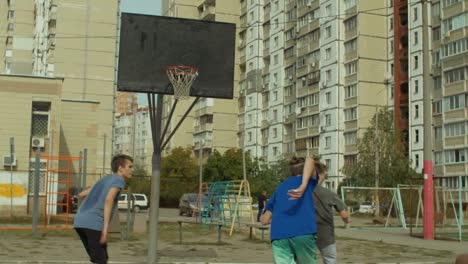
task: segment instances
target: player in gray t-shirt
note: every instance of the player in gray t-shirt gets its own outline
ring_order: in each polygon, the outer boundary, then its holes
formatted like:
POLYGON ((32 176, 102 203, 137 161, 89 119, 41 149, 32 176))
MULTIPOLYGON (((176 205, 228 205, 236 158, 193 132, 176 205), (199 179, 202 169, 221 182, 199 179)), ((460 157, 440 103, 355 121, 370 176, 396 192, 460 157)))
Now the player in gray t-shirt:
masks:
POLYGON ((316 213, 317 228, 318 230, 316 243, 321 253, 324 264, 333 264, 337 263, 337 258, 335 238, 334 227, 334 211, 339 213, 345 223, 350 223, 350 217, 347 211, 344 202, 339 198, 337 194, 321 186, 321 184, 325 179, 325 174, 320 174, 319 184, 316 188, 313 194, 316 213))
POLYGON ((95 183, 93 187, 80 193, 80 197, 86 196, 85 200, 81 204, 74 220, 74 227, 80 238, 89 256, 91 263, 106 264, 108 259, 107 248, 107 234, 112 213, 115 211, 118 197, 120 192, 125 186, 125 178, 131 178, 133 170, 133 159, 127 155, 118 155, 113 157, 111 164, 113 175, 106 176, 95 183))

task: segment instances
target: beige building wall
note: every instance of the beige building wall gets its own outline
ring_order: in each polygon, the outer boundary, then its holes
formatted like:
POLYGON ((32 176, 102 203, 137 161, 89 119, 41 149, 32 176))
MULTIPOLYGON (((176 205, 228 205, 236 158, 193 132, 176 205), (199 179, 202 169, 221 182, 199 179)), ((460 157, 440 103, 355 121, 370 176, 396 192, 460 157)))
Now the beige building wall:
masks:
MULTIPOLYGON (((235 74, 234 81, 234 100, 210 99, 201 99, 179 128, 169 143, 164 153, 166 154, 172 149, 176 147, 194 147, 194 153, 198 156, 201 141, 202 143, 204 153, 209 154, 215 149, 221 152, 234 147, 238 147, 236 134, 238 129, 237 123, 238 107, 238 85, 239 77, 238 58, 236 58, 235 74), (205 121, 208 116, 212 116, 212 123, 205 121)), ((176 1, 162 0, 162 15, 184 18, 209 20, 227 22, 238 24, 239 22, 240 4, 236 1, 204 0, 174 0, 176 1)), ((179 101, 168 130, 168 135, 183 115, 193 99, 186 101, 179 101)), ((171 96, 165 96, 164 103, 163 125, 174 101, 171 96)))
MULTIPOLYGON (((46 76, 52 76, 64 78, 63 91, 63 99, 73 101, 93 102, 99 104, 99 109, 93 113, 85 111, 81 116, 84 120, 89 119, 84 114, 93 114, 92 119, 96 118, 96 140, 86 142, 93 145, 85 146, 79 141, 68 141, 68 145, 73 149, 81 149, 85 147, 93 151, 92 155, 96 156, 88 165, 91 170, 96 171, 102 170, 103 146, 104 134, 107 139, 106 152, 110 154, 111 146, 114 99, 115 54, 116 48, 117 18, 119 1, 109 0, 93 1, 49 0, 21 0, 11 1, 12 5, 8 8, 6 0, 1 0, 2 12, 13 11, 13 18, 7 19, 7 15, 1 16, 0 23, 1 35, 12 35, 12 44, 7 48, 4 40, 0 46, 2 71, 7 73, 46 76), (8 24, 13 24, 13 30, 8 31, 8 24)), ((104 164, 109 168, 109 156, 104 164)), ((70 133, 71 139, 75 136, 70 133)), ((64 134, 65 139, 69 135, 64 134)))
MULTIPOLYGON (((57 155, 61 140, 55 136, 60 134, 62 103, 60 99, 63 83, 63 79, 57 78, 42 78, 38 77, 3 75, 0 75, 0 103, 1 107, 0 116, 2 123, 0 130, 0 201, 0 214, 2 214, 10 209, 10 193, 4 191, 10 189, 10 166, 5 166, 4 161, 4 155, 10 156, 9 138, 14 136, 16 165, 11 172, 13 176, 13 200, 14 212, 18 214, 25 214, 31 206, 28 202, 28 196, 32 191, 29 187, 31 186, 30 175, 30 163, 35 154, 31 144, 33 104, 41 102, 50 104, 48 132, 44 139, 44 147, 40 149, 44 155, 57 155), (51 145, 51 141, 56 142, 51 145)), ((40 187, 40 192, 42 198, 44 186, 40 187)))

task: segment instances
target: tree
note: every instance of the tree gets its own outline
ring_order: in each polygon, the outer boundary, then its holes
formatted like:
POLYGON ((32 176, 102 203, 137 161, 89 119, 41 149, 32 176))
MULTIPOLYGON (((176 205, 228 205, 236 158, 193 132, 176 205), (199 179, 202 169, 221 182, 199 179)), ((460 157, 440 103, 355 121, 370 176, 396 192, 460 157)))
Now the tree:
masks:
POLYGON ((177 206, 179 199, 184 193, 191 192, 197 192, 198 188, 198 166, 193 154, 192 148, 186 148, 178 147, 171 150, 170 154, 162 158, 161 171, 161 182, 160 186, 161 204, 163 206, 177 206))
POLYGON ((271 195, 283 180, 290 176, 289 169, 289 161, 282 159, 275 162, 271 163, 266 162, 260 159, 255 159, 253 165, 253 169, 252 174, 249 175, 248 179, 250 184, 251 194, 254 199, 259 196, 262 191, 267 191, 267 195, 271 195))
MULTIPOLYGON (((210 182, 215 181, 222 181, 239 180, 243 179, 243 166, 242 149, 233 148, 228 150, 222 154, 216 150, 210 155, 204 167, 204 181, 210 182)), ((247 175, 250 175, 253 169, 253 163, 250 155, 246 152, 246 167, 247 175)))
POLYGON ((393 111, 382 109, 375 114, 370 123, 369 127, 358 144, 358 155, 356 164, 348 164, 343 167, 343 171, 348 177, 347 181, 350 185, 371 187, 375 186, 375 179, 376 153, 379 152, 379 168, 378 172, 379 180, 379 187, 396 187, 397 184, 408 183, 410 178, 414 178, 417 174, 411 167, 411 162, 405 152, 405 148, 400 139, 400 134, 396 132, 394 126, 393 111), (376 123, 377 117, 378 113, 378 124, 376 123))
POLYGON ((151 178, 148 173, 145 169, 143 165, 139 164, 134 164, 134 168, 132 177, 131 179, 127 179, 127 188, 130 187, 133 193, 143 193, 150 197, 151 191, 151 187, 150 180, 151 178))

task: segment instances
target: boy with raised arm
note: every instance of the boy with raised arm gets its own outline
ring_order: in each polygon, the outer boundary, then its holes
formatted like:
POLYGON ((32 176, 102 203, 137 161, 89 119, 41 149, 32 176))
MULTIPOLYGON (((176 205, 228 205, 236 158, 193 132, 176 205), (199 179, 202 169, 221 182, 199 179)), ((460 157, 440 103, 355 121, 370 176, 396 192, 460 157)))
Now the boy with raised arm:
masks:
POLYGON ((317 185, 318 179, 318 172, 315 168, 313 159, 309 158, 305 162, 304 158, 298 158, 294 157, 290 163, 291 176, 281 183, 270 198, 265 208, 265 212, 261 220, 262 224, 267 224, 271 223, 271 237, 274 262, 280 264, 287 263, 310 264, 317 263, 316 244, 316 238, 317 228, 315 218, 315 211, 312 193, 317 185), (296 199, 290 199, 288 192, 303 182, 303 178, 307 178, 306 185, 303 192, 305 195, 296 199))

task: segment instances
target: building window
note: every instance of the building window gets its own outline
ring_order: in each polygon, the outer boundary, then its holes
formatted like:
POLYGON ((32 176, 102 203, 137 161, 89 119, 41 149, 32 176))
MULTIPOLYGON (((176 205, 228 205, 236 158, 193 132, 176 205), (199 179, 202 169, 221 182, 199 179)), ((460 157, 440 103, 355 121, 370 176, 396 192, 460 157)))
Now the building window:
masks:
POLYGON ((273 59, 274 58, 273 64, 274 63, 276 66, 278 64, 279 60, 278 59, 278 55, 276 55, 278 54, 274 55, 273 59))
POLYGON ((344 110, 345 121, 349 121, 356 120, 357 118, 357 108, 355 107, 347 109, 344 110))
POLYGON ((44 137, 48 136, 49 128, 49 120, 50 106, 50 102, 33 102, 32 107, 32 114, 31 135, 35 137, 44 137))
POLYGON ((349 41, 348 41, 344 43, 345 53, 347 53, 352 52, 357 50, 357 38, 354 39, 349 41))
POLYGON ((345 31, 351 31, 356 29, 357 27, 357 16, 355 16, 353 17, 348 19, 343 22, 345 27, 345 31))
POLYGON ((247 102, 247 106, 250 107, 252 106, 253 98, 252 96, 249 96, 247 102))
POLYGON ((415 135, 414 141, 415 143, 419 143, 419 130, 417 129, 415 129, 415 132, 414 137, 415 135))
POLYGON ((418 94, 419 90, 419 80, 414 80, 414 94, 418 94))
POLYGON ((273 154, 274 156, 278 155, 278 147, 273 147, 273 154))
POLYGON ((415 105, 414 108, 414 112, 415 110, 414 114, 414 118, 417 119, 419 118, 419 105, 415 105))
POLYGON ((331 92, 326 92, 325 94, 326 102, 327 104, 331 104, 331 92))
POLYGON ((455 149, 453 150, 449 150, 445 151, 445 159, 446 163, 462 163, 466 161, 466 150, 464 149, 455 149))
POLYGON ((417 45, 418 43, 418 33, 416 30, 413 34, 413 45, 417 45))
POLYGON ((415 7, 413 9, 413 21, 417 21, 418 17, 418 9, 419 8, 415 7))
POLYGON ((249 124, 252 124, 253 120, 252 114, 248 114, 247 118, 248 117, 247 123, 249 124))
POLYGON ((326 56, 325 57, 326 60, 329 60, 331 57, 331 48, 326 48, 325 53, 326 56))
MULTIPOLYGON (((394 25, 394 18, 392 17, 390 17, 389 22, 389 27, 390 31, 393 31, 394 25)), ((393 0, 392 1, 393 3, 393 0)))
POLYGON ((419 166, 419 155, 417 154, 415 154, 415 167, 418 168, 419 166))
POLYGON ((331 70, 326 70, 325 79, 326 82, 330 82, 332 78, 332 75, 331 70))
POLYGON ((451 96, 444 98, 445 102, 445 108, 444 106, 445 111, 451 110, 460 109, 465 107, 465 96, 464 94, 461 94, 457 95, 451 96))
POLYGON ((345 145, 353 145, 357 144, 357 132, 347 132, 349 133, 344 133, 345 145))
POLYGON ((448 137, 452 137, 461 136, 465 135, 465 123, 463 122, 459 122, 455 123, 447 124, 445 126, 445 136, 448 137))
POLYGON ((442 113, 442 102, 443 101, 439 100, 432 103, 432 113, 434 114, 438 114, 442 113))
POLYGON ((438 27, 434 27, 432 30, 432 40, 435 41, 440 40, 441 38, 441 30, 440 26, 438 27))
MULTIPOLYGON (((39 194, 44 195, 46 191, 46 177, 47 165, 46 160, 40 160, 39 167, 39 194)), ((28 185, 29 195, 33 195, 34 188, 35 168, 35 159, 31 159, 29 163, 29 176, 28 185)))
POLYGON ((277 29, 279 28, 279 21, 280 20, 276 19, 274 21, 274 28, 277 29))
POLYGON ((331 124, 331 115, 330 114, 326 114, 325 117, 325 124, 326 126, 330 126, 331 124))
POLYGON ((332 10, 331 6, 332 8, 331 4, 330 4, 326 6, 325 9, 326 16, 331 16, 331 10, 332 10))
POLYGON ((319 136, 313 136, 315 137, 308 138, 307 142, 308 144, 308 148, 318 148, 319 146, 319 136))
POLYGON ((248 141, 251 142, 252 140, 252 132, 248 132, 248 141))
POLYGON ((328 136, 326 137, 325 138, 325 148, 328 149, 331 147, 331 138, 332 137, 328 136))
POLYGON ((273 128, 273 138, 277 138, 278 136, 278 129, 277 128, 273 128))
POLYGON ((345 75, 351 75, 356 73, 357 71, 357 66, 358 68, 357 61, 354 61, 346 64, 345 65, 345 75))
POLYGON ((327 167, 327 171, 330 171, 330 169, 332 165, 331 159, 325 159, 325 162, 327 167))
POLYGON ((278 112, 275 108, 275 110, 273 110, 273 121, 276 122, 278 121, 278 112))
POLYGON ((415 70, 419 68, 419 58, 416 54, 416 56, 414 56, 414 63, 413 67, 415 70))
POLYGON ((330 38, 331 36, 331 26, 327 26, 325 29, 325 34, 326 38, 330 38))
POLYGON ((456 69, 455 69, 447 71, 444 73, 445 81, 446 84, 449 84, 464 80, 466 79, 465 70, 465 68, 458 68, 456 69))
POLYGON ((355 84, 347 86, 345 88, 345 99, 355 97, 357 96, 357 85, 355 84))
POLYGON ((277 91, 273 91, 273 101, 277 101, 278 99, 278 92, 277 91))

